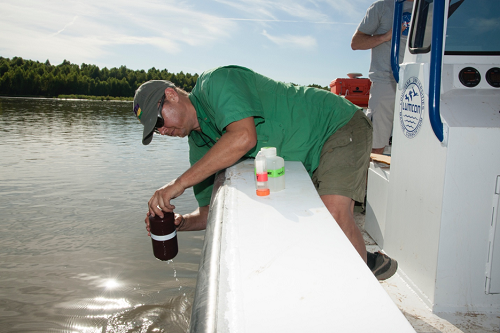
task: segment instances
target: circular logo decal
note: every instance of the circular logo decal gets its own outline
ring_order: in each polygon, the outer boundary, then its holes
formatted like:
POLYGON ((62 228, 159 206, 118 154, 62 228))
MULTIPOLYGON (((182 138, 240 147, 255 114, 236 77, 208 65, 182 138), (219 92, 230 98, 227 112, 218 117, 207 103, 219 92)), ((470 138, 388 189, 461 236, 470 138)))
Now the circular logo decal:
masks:
POLYGON ((421 127, 423 119, 424 109, 424 94, 422 85, 417 77, 410 77, 406 82, 400 100, 400 109, 399 114, 401 127, 405 136, 411 139, 417 135, 421 127))

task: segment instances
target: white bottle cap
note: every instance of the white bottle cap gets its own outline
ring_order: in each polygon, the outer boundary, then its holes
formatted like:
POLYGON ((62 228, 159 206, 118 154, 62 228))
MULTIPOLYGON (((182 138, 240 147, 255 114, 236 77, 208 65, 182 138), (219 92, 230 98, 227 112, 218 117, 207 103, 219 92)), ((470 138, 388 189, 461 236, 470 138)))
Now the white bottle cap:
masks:
POLYGON ((277 156, 277 151, 276 147, 263 147, 262 149, 261 147, 261 151, 266 157, 270 157, 277 156))

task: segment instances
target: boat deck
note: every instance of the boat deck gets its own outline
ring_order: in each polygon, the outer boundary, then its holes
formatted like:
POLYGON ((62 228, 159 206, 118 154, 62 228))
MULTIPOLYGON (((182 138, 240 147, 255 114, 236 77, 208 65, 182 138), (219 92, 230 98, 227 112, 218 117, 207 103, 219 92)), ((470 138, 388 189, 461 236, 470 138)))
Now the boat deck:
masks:
POLYGON ((323 204, 304 166, 299 162, 285 162, 286 178, 286 189, 263 197, 256 196, 253 160, 245 160, 227 169, 222 180, 222 184, 212 198, 191 320, 191 332, 287 332, 388 332, 409 333, 415 331, 380 285, 323 204))
MULTIPOLYGON (((286 176, 286 189, 265 197, 256 197, 253 161, 247 160, 236 164, 217 177, 209 215, 192 314, 190 331, 198 333, 219 332, 347 332, 429 332, 499 333, 500 317, 495 315, 463 314, 434 314, 402 278, 400 269, 393 277, 381 282, 377 281, 345 236, 321 201, 303 165, 299 162, 285 162, 286 176)), ((368 250, 373 252, 381 250, 364 229, 364 215, 356 210, 355 219, 363 233, 368 250)))
MULTIPOLYGON (((433 314, 430 309, 420 298, 405 281, 400 274, 404 274, 399 270, 394 276, 384 281, 380 281, 381 285, 404 315, 413 327, 417 333, 500 333, 500 316, 492 314, 491 315, 472 313, 459 313, 453 314, 449 313, 437 314, 433 314)), ((375 252, 381 250, 377 244, 364 229, 364 221, 365 215, 361 213, 361 207, 357 206, 354 213, 356 222, 362 231, 368 251, 375 252)))

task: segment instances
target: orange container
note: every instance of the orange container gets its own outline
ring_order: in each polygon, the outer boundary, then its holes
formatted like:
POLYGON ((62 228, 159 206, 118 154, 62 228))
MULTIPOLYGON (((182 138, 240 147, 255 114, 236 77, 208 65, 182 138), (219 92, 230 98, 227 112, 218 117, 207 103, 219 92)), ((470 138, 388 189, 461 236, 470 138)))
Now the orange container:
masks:
POLYGON ((330 83, 330 88, 332 93, 343 96, 354 104, 363 107, 368 107, 368 103, 370 91, 371 83, 370 79, 366 78, 337 78, 330 83))

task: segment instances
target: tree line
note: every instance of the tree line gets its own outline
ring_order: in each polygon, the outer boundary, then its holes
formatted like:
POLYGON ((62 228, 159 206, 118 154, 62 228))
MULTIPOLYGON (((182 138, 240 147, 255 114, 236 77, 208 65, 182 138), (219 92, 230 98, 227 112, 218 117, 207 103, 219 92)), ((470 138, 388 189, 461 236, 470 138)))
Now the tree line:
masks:
MULTIPOLYGON (((38 61, 26 60, 20 57, 8 58, 0 57, 0 95, 7 96, 40 97, 74 97, 110 99, 110 97, 122 99, 132 99, 137 88, 143 83, 149 80, 169 80, 189 93, 193 89, 199 75, 180 72, 176 74, 170 73, 167 69, 159 70, 153 67, 147 71, 143 70, 132 70, 124 66, 109 69, 105 67, 101 69, 95 65, 82 63, 81 66, 65 60, 60 65, 52 65, 47 59, 44 64, 38 61)), ((328 90, 330 89, 312 83, 311 87, 328 90)))
POLYGON ((192 91, 199 74, 170 73, 167 69, 159 70, 153 67, 147 71, 143 70, 132 70, 124 66, 109 69, 105 67, 101 69, 95 65, 82 63, 81 66, 65 60, 60 65, 52 65, 48 60, 44 63, 15 57, 11 59, 0 57, 0 95, 7 96, 25 96, 58 97, 70 95, 112 97, 128 99, 132 99, 137 88, 143 83, 149 80, 169 80, 177 86, 182 88, 188 92, 192 91))

